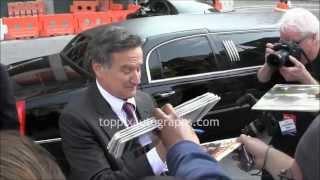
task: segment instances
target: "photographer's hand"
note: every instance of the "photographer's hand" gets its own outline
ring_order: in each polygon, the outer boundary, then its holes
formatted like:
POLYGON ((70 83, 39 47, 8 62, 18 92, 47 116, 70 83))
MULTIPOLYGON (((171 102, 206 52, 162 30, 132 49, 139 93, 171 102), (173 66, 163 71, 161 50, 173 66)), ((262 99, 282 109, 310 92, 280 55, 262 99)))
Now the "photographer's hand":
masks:
POLYGON ((312 76, 305 67, 302 63, 295 58, 291 56, 289 56, 290 61, 295 65, 291 67, 286 67, 284 66, 279 69, 279 71, 286 81, 290 82, 295 81, 297 81, 302 84, 318 84, 318 83, 312 76))
POLYGON ((272 74, 274 73, 275 69, 274 69, 268 65, 266 61, 267 57, 269 54, 274 52, 274 50, 272 49, 274 46, 273 44, 269 43, 266 44, 265 57, 265 61, 264 65, 260 68, 257 74, 258 79, 259 81, 265 83, 263 82, 268 82, 271 78, 272 74))

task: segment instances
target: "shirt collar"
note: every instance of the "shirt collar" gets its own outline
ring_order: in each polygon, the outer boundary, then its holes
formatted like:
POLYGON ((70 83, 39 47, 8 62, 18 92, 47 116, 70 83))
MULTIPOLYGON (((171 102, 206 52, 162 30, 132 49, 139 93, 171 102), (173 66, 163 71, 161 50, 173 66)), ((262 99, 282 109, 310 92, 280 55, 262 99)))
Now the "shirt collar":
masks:
POLYGON ((125 101, 124 100, 119 98, 115 96, 114 96, 108 92, 101 86, 97 80, 96 79, 96 83, 99 91, 103 97, 110 105, 113 110, 113 111, 117 112, 121 112, 124 103, 127 102, 133 105, 136 110, 136 105, 135 98, 133 97, 130 98, 125 101))

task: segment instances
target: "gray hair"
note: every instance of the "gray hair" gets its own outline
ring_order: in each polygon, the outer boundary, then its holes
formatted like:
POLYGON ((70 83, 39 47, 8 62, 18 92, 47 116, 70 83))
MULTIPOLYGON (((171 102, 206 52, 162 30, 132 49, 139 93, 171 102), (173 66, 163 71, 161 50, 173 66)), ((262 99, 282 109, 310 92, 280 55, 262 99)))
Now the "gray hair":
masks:
POLYGON ((111 58, 112 53, 119 52, 127 50, 138 47, 142 45, 142 41, 140 37, 136 35, 131 34, 125 29, 121 27, 113 26, 107 26, 97 33, 95 37, 93 37, 93 39, 89 41, 87 48, 86 54, 85 57, 90 68, 93 63, 96 63, 104 65, 110 67, 112 63, 111 58))
POLYGON ((319 21, 317 17, 309 11, 305 9, 301 8, 295 8, 287 11, 282 18, 280 24, 281 24, 280 29, 281 32, 285 32, 287 28, 288 29, 293 27, 300 33, 302 38, 312 34, 316 35, 317 40, 319 40, 320 39, 319 30, 319 21))

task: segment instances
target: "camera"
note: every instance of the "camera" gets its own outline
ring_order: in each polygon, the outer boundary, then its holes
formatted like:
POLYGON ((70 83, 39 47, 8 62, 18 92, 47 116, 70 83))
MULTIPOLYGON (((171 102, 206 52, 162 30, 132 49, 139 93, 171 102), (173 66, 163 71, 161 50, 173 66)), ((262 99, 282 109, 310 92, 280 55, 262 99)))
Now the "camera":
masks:
MULTIPOLYGON (((278 132, 279 132, 280 126, 279 128, 278 120, 281 119, 281 113, 269 112, 264 111, 260 113, 258 114, 260 114, 257 118, 246 125, 241 131, 241 133, 255 137, 262 134, 266 131, 268 135, 272 136, 278 132)), ((247 105, 252 106, 258 101, 253 94, 249 93, 247 93, 239 98, 236 102, 239 106, 241 106, 245 104, 249 104, 247 105)))
POLYGON ((301 55, 303 51, 301 47, 296 43, 291 41, 287 42, 281 42, 274 45, 273 50, 276 51, 272 53, 267 56, 267 63, 269 66, 278 68, 282 66, 286 66, 289 67, 294 65, 289 59, 289 55, 290 55, 298 59, 300 59, 301 55))
POLYGON ((278 122, 278 121, 274 114, 270 112, 262 112, 261 116, 250 123, 241 130, 241 133, 255 137, 263 133, 265 130, 269 136, 272 136, 278 132, 280 128, 278 122))

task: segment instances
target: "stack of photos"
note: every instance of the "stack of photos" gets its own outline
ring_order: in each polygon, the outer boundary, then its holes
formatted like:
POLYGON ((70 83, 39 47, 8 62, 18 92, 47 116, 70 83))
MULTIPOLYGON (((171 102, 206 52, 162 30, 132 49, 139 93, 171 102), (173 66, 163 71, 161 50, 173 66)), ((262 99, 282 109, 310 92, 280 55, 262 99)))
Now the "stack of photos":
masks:
POLYGON ((307 85, 285 84, 277 84, 265 94, 251 109, 257 110, 280 111, 291 111, 312 112, 320 112, 320 85, 307 85))

